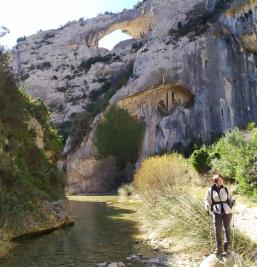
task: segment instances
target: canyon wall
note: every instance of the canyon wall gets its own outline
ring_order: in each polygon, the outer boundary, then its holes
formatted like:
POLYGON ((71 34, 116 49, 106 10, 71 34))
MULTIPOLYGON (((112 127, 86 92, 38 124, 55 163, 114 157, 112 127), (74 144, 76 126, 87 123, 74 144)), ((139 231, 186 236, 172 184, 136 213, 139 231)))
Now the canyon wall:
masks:
POLYGON ((60 128, 81 112, 91 111, 98 99, 105 99, 108 92, 107 105, 93 113, 94 118, 90 130, 74 149, 69 146, 70 136, 67 140, 65 150, 65 159, 61 165, 67 170, 69 189, 76 192, 101 192, 111 190, 115 173, 115 158, 101 159, 93 142, 94 131, 98 121, 102 119, 104 111, 111 105, 117 105, 128 110, 132 114, 145 121, 146 129, 139 160, 149 155, 162 151, 185 146, 197 139, 208 143, 216 135, 235 127, 243 127, 250 121, 257 121, 257 89, 256 84, 257 42, 256 38, 257 0, 218 1, 210 0, 147 0, 130 10, 125 10, 118 14, 106 13, 92 19, 69 22, 58 30, 42 31, 29 37, 19 40, 13 51, 12 67, 24 87, 32 96, 42 98, 52 109, 52 123, 60 128), (117 29, 121 29, 133 38, 117 44, 112 51, 98 47, 99 39, 117 29))

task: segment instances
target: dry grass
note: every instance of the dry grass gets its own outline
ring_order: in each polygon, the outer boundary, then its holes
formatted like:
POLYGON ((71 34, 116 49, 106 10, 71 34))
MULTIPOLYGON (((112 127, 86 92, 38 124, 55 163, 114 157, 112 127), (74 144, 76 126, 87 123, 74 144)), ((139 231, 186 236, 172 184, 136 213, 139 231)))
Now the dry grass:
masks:
POLYGON ((135 176, 134 183, 135 189, 145 201, 155 202, 160 196, 165 195, 169 192, 171 192, 173 187, 176 185, 180 185, 191 184, 194 182, 200 181, 198 175, 183 157, 178 154, 174 153, 161 156, 150 157, 143 162, 135 176))

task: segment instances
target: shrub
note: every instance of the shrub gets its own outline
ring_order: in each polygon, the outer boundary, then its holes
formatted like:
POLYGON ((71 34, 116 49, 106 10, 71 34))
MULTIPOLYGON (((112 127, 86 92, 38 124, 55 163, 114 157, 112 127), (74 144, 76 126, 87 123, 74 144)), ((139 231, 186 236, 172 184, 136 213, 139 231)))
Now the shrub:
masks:
POLYGON ((66 121, 61 124, 57 126, 57 130, 58 136, 59 134, 62 138, 62 142, 63 146, 65 144, 67 139, 71 132, 72 123, 70 121, 66 121))
POLYGON ((81 71, 82 70, 85 70, 83 71, 88 72, 93 64, 98 63, 96 62, 101 62, 105 63, 110 62, 110 61, 113 57, 113 55, 111 54, 109 54, 105 56, 98 55, 82 61, 79 67, 81 71))
POLYGON ((212 159, 211 163, 212 165, 212 170, 220 172, 223 175, 231 179, 232 181, 235 180, 237 171, 239 166, 241 162, 245 161, 248 157, 250 152, 248 149, 248 144, 243 135, 238 129, 234 129, 234 130, 227 132, 218 142, 213 145, 211 149, 212 159))
POLYGON ((208 172, 210 169, 210 159, 208 151, 206 146, 203 146, 199 149, 194 151, 190 158, 190 162, 194 168, 195 168, 198 173, 201 174, 208 172))
POLYGON ((183 156, 177 153, 173 153, 159 156, 150 157, 144 160, 135 176, 134 183, 135 187, 138 192, 145 200, 150 202, 154 202, 162 195, 169 194, 167 193, 171 192, 173 187, 178 184, 183 185, 190 183, 193 181, 197 181, 198 175, 183 156))
POLYGON ((192 166, 200 173, 204 173, 209 171, 221 173, 229 181, 238 183, 238 191, 244 194, 255 196, 257 193, 257 171, 256 167, 257 159, 257 128, 254 123, 249 123, 247 130, 241 131, 237 128, 226 133, 216 142, 210 147, 203 146, 199 149, 194 151, 190 159, 192 166))
POLYGON ((96 101, 97 98, 102 95, 106 92, 111 88, 111 84, 108 82, 107 82, 103 84, 100 89, 96 90, 92 90, 89 95, 89 99, 92 101, 96 101))
POLYGON ((64 86, 60 86, 62 87, 58 87, 55 89, 59 92, 63 92, 67 91, 68 88, 64 86))
POLYGON ((132 184, 124 184, 118 188, 118 195, 119 195, 121 199, 131 196, 132 196, 134 190, 133 189, 133 188, 132 184))
POLYGON ((16 42, 19 43, 20 43, 26 40, 26 36, 22 37, 17 38, 16 42))
POLYGON ((134 162, 138 159, 138 154, 143 136, 144 130, 144 124, 136 118, 131 116, 127 111, 122 109, 118 107, 113 106, 105 115, 104 119, 97 125, 95 133, 95 144, 98 149, 99 153, 104 157, 111 155, 116 156, 119 163, 123 168, 127 162, 134 162))
POLYGON ((41 70, 50 69, 51 67, 51 63, 49 62, 43 62, 43 63, 36 65, 36 68, 41 70))

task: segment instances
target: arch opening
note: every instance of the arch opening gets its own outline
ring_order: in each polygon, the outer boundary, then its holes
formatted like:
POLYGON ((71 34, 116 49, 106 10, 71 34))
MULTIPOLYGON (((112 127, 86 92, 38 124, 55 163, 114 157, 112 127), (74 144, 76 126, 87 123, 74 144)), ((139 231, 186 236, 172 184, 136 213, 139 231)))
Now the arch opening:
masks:
POLYGON ((118 29, 108 34, 99 40, 98 45, 98 47, 107 48, 105 49, 111 50, 113 49, 115 45, 116 45, 122 41, 129 40, 133 38, 129 35, 125 33, 120 29, 118 29))

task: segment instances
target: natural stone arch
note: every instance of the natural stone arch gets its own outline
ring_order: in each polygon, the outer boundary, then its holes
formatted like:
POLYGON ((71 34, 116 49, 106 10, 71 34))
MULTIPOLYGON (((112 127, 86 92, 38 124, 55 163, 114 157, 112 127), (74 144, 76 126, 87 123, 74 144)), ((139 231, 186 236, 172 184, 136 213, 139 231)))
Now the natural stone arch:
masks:
POLYGON ((143 39, 147 37, 149 33, 152 29, 153 28, 154 18, 152 14, 147 14, 135 18, 135 19, 130 20, 128 17, 125 21, 124 17, 122 20, 124 21, 117 22, 110 25, 107 25, 101 29, 96 29, 95 31, 91 31, 86 38, 86 43, 88 47, 98 47, 98 42, 105 36, 115 31, 120 29, 121 30, 125 33, 136 39, 143 39))

